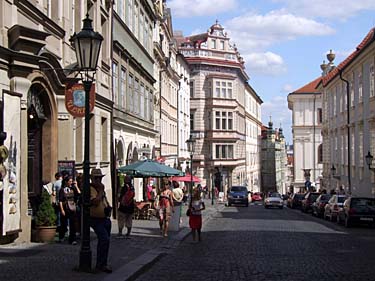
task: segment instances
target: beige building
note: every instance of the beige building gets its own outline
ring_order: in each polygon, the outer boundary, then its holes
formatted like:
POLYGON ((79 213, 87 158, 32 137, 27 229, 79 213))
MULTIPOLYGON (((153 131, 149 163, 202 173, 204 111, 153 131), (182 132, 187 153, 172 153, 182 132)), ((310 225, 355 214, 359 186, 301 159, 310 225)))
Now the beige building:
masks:
MULTIPOLYGON (((155 140, 157 133, 154 122, 155 118, 154 110, 155 92, 154 61, 153 57, 154 49, 153 35, 156 18, 154 6, 151 1, 136 2, 127 0, 115 1, 113 17, 113 37, 112 78, 114 103, 113 107, 113 134, 115 145, 116 167, 130 164, 144 157, 151 159, 155 158, 155 140)), ((142 179, 135 179, 134 184, 137 202, 144 199, 144 191, 142 179)))
POLYGON ((251 86, 247 84, 245 90, 245 100, 246 122, 246 171, 245 178, 239 180, 248 186, 249 191, 256 192, 260 192, 261 182, 260 183, 261 177, 260 155, 261 147, 261 129, 262 125, 261 120, 261 105, 263 102, 251 86))
POLYGON ((374 165, 367 166, 365 156, 370 152, 373 157, 375 153, 375 79, 374 72, 375 56, 374 29, 371 29, 364 39, 360 42, 355 51, 336 67, 333 66, 334 53, 331 53, 329 58, 331 63, 323 66, 324 72, 319 89, 323 95, 323 126, 322 130, 323 140, 323 173, 326 189, 336 189, 343 187, 346 192, 361 196, 374 196, 374 165))
POLYGON ((36 200, 42 189, 42 180, 53 181, 61 160, 75 160, 75 169, 82 171, 84 144, 84 125, 83 118, 73 118, 67 111, 65 105, 65 84, 79 82, 73 70, 76 61, 76 57, 69 40, 72 34, 81 30, 82 20, 87 12, 92 21, 94 30, 100 32, 104 38, 96 76, 96 103, 90 119, 90 157, 91 167, 100 167, 106 175, 103 180, 110 198, 111 194, 110 159, 110 141, 112 99, 110 74, 111 56, 110 36, 111 32, 111 1, 50 1, 20 0, 20 1, 0 1, 0 69, 1 129, 7 133, 7 138, 4 143, 11 152, 4 163, 9 173, 3 177, 0 190, 1 208, 0 241, 9 241, 18 237, 18 241, 31 241, 31 219, 37 205, 36 200), (10 201, 10 183, 15 190, 10 201))
POLYGON ((163 1, 158 1, 156 7, 157 23, 154 38, 154 48, 155 64, 154 73, 158 81, 156 86, 157 104, 157 108, 155 108, 155 123, 156 129, 159 133, 156 140, 156 152, 157 160, 169 166, 177 168, 178 164, 178 90, 180 77, 177 71, 177 50, 176 45, 173 39, 173 34, 171 14, 170 10, 163 1))
POLYGON ((196 142, 196 152, 193 158, 193 173, 202 179, 202 185, 212 186, 215 182, 214 175, 219 172, 222 176, 218 188, 222 191, 235 184, 242 184, 241 180, 246 179, 246 136, 245 129, 246 125, 245 118, 245 88, 248 77, 244 70, 244 62, 235 46, 231 44, 229 38, 220 24, 216 23, 209 28, 208 32, 183 38, 176 38, 179 43, 179 50, 184 55, 190 66, 190 123, 191 133, 196 142))

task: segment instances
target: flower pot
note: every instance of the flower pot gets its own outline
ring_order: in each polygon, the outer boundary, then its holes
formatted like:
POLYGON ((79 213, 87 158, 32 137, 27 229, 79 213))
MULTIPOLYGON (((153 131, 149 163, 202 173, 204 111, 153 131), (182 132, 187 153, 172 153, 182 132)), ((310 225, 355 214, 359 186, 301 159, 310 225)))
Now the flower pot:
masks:
POLYGON ((38 226, 36 227, 37 233, 37 240, 40 242, 53 242, 56 234, 56 226, 38 226))

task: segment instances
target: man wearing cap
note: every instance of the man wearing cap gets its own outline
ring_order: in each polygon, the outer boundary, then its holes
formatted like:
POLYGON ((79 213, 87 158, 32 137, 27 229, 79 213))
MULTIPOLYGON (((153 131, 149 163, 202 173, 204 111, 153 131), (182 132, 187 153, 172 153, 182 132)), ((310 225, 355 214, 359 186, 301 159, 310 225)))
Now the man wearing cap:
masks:
POLYGON ((105 188, 101 181, 103 176, 101 169, 92 169, 91 173, 90 196, 90 200, 91 204, 90 209, 90 225, 96 234, 98 239, 97 249, 96 270, 101 271, 108 273, 111 273, 112 271, 111 267, 107 264, 109 248, 110 244, 111 222, 109 215, 106 211, 110 208, 108 201, 105 194, 105 188))

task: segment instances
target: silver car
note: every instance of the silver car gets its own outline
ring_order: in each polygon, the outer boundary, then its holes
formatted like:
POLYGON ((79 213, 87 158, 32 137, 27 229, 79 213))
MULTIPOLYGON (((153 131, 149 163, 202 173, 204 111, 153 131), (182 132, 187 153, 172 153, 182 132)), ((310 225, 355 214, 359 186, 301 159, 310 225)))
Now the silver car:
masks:
POLYGON ((272 192, 265 198, 264 203, 264 207, 266 208, 273 207, 277 207, 281 209, 283 208, 284 202, 281 195, 280 194, 276 192, 272 192))

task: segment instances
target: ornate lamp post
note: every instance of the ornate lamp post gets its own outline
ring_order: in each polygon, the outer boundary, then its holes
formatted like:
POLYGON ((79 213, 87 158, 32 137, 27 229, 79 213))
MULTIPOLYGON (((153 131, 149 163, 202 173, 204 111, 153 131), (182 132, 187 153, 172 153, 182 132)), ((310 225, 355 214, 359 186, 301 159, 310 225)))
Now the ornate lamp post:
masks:
POLYGON ((195 139, 192 138, 192 135, 190 135, 190 138, 186 141, 187 145, 187 148, 190 154, 191 161, 190 162, 191 177, 190 190, 190 203, 192 203, 192 199, 193 183, 193 155, 195 151, 195 143, 196 143, 195 139))
POLYGON ((90 123, 90 103, 89 99, 90 95, 90 90, 94 80, 94 75, 96 71, 101 45, 103 38, 99 33, 94 31, 92 27, 92 21, 87 14, 85 19, 83 21, 83 28, 78 34, 74 33, 70 40, 75 50, 77 61, 77 68, 81 75, 85 91, 85 125, 84 148, 84 176, 83 197, 82 226, 82 239, 79 257, 79 270, 84 271, 91 271, 91 267, 92 253, 90 247, 90 227, 89 223, 90 213, 90 180, 89 176, 90 162, 89 156, 90 123))

